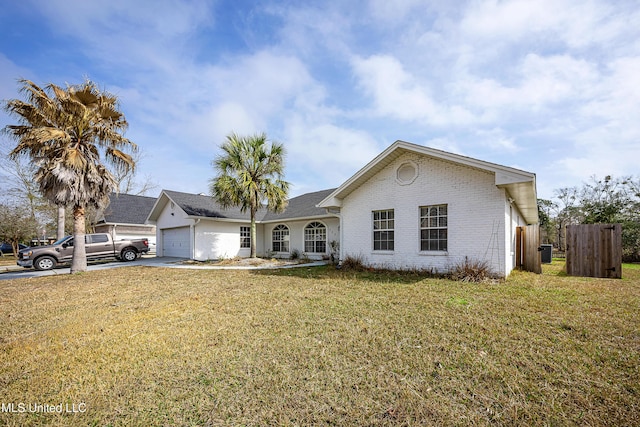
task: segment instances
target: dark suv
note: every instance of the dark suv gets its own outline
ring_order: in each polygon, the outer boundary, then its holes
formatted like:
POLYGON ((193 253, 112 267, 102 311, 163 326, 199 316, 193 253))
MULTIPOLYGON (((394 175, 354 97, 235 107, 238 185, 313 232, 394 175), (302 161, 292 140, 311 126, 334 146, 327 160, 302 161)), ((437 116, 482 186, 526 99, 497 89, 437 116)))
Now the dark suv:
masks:
MULTIPOLYGON (((13 249, 11 244, 9 243, 2 243, 0 246, 0 252, 4 255, 9 255, 7 254, 13 255, 13 249)), ((18 251, 27 248, 27 246, 22 244, 19 244, 19 246, 18 251)))

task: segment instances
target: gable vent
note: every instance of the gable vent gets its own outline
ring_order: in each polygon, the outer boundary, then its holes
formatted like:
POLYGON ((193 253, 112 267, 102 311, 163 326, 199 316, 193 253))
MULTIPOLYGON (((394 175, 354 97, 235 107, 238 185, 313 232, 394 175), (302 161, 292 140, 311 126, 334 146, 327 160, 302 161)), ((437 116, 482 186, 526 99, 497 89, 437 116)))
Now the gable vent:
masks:
POLYGON ((400 164, 396 171, 396 179, 398 183, 402 185, 406 185, 410 184, 417 178, 418 174, 418 169, 417 165, 413 162, 410 161, 400 164))

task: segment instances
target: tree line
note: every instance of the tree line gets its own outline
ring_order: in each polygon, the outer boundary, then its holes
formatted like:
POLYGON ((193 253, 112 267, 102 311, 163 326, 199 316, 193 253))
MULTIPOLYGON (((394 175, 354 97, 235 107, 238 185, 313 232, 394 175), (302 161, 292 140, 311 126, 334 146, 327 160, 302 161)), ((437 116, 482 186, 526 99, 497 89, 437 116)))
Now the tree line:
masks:
POLYGON ((539 199, 538 203, 542 240, 552 244, 559 250, 566 251, 566 226, 576 224, 595 224, 600 223, 609 224, 618 223, 622 224, 622 240, 623 262, 640 262, 640 179, 630 176, 616 177, 608 175, 603 178, 594 176, 580 186, 566 187, 554 190, 554 196, 552 200, 539 199))

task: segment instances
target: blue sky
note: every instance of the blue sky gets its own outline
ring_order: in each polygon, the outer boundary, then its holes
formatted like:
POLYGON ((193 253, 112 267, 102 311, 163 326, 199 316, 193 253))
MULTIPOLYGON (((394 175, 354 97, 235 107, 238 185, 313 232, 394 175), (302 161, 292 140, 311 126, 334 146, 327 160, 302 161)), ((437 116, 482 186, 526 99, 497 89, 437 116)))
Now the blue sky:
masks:
MULTIPOLYGON (((77 84, 87 77, 118 96, 130 125, 126 134, 145 154, 139 165, 139 177, 149 176, 160 188, 197 193, 208 192, 208 182, 214 175, 211 163, 226 135, 266 132, 269 137, 287 148, 286 179, 292 183, 292 195, 338 186, 394 141, 399 139, 537 173, 539 198, 552 198, 554 189, 579 185, 593 175, 640 176, 640 6, 637 1, 560 0, 466 1, 381 0, 317 1, 40 0, 0 0, 0 100, 19 97, 16 79, 25 77, 39 84, 77 84)), ((0 126, 16 121, 1 112, 0 126)))

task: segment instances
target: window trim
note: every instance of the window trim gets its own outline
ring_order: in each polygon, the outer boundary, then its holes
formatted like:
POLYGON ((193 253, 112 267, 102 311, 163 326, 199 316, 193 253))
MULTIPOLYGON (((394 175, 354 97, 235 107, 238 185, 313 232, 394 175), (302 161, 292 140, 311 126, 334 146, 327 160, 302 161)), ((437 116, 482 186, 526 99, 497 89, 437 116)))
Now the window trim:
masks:
POLYGON ((449 205, 445 203, 440 204, 422 205, 418 208, 419 219, 418 217, 418 246, 420 254, 435 255, 446 255, 449 250, 449 205), (433 241, 437 242, 438 249, 423 249, 423 242, 429 244, 432 240, 431 238, 423 239, 422 234, 424 230, 446 230, 446 239, 439 238, 433 239, 433 241), (437 208, 438 212, 434 217, 429 214, 423 216, 423 209, 431 210, 433 208, 437 208), (423 227, 423 222, 431 220, 431 219, 435 219, 438 225, 432 226, 428 225, 423 227), (445 242, 445 249, 439 249, 441 240, 445 242), (446 212, 443 216, 440 211, 443 206, 446 210, 446 212), (440 224, 441 218, 445 218, 446 225, 440 224))
POLYGON ((272 229, 271 236, 271 246, 272 252, 279 253, 290 253, 290 231, 289 227, 285 224, 278 224, 272 229), (281 245, 280 249, 286 244, 286 250, 281 250, 276 250, 274 245, 277 241, 281 245), (286 234, 281 234, 282 239, 275 239, 275 234, 278 230, 278 232, 284 232, 286 229, 286 234))
POLYGON ((305 226, 303 230, 303 247, 305 253, 318 254, 327 254, 327 242, 328 238, 327 227, 323 222, 319 221, 312 221, 305 226), (314 240, 308 240, 313 243, 313 251, 307 251, 307 231, 311 229, 314 233, 314 240), (317 240, 317 230, 323 230, 324 234, 324 240, 317 240), (324 251, 318 251, 316 246, 318 243, 322 243, 324 247, 324 251), (309 227, 315 224, 319 225, 312 228, 309 227))
POLYGON ((240 226, 240 249, 250 249, 251 247, 251 227, 249 226, 240 226))
POLYGON ((393 253, 395 249, 395 213, 394 209, 384 209, 380 210, 375 210, 371 211, 372 243, 372 251, 375 253, 393 253), (387 239, 376 239, 376 234, 381 234, 386 233, 387 239), (381 214, 386 212, 386 217, 376 219, 376 214, 381 214), (376 241, 381 244, 379 248, 376 248, 376 241), (386 242, 386 247, 382 247, 382 242, 386 242), (391 218, 389 218, 389 213, 393 214, 391 218), (388 227, 391 220, 392 226, 388 227), (376 223, 378 223, 379 228, 376 228, 376 223), (387 228, 381 228, 384 224, 387 228), (388 238, 389 234, 392 235, 390 239, 388 238), (389 248, 389 243, 391 243, 391 248, 389 248))

